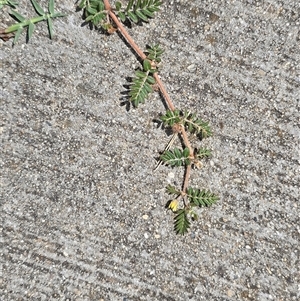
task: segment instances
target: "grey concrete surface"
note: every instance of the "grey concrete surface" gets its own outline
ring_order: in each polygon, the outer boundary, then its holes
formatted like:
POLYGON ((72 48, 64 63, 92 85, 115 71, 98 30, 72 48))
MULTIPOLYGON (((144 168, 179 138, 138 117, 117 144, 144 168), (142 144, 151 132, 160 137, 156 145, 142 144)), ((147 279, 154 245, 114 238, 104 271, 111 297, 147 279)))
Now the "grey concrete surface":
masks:
MULTIPOLYGON (((215 135, 202 143, 213 149, 213 156, 200 171, 193 171, 190 185, 211 190, 219 194, 221 200, 212 207, 199 210, 200 217, 185 237, 176 236, 173 230, 173 214, 163 208, 168 198, 163 188, 169 183, 180 185, 183 171, 162 166, 157 172, 153 172, 157 152, 162 150, 170 137, 151 121, 166 110, 158 94, 153 94, 143 106, 128 111, 120 104, 127 80, 139 65, 134 54, 117 34, 107 36, 82 26, 81 13, 76 11, 73 0, 56 1, 57 10, 67 13, 67 17, 54 20, 55 39, 48 40, 46 24, 38 24, 31 40, 26 44, 24 34, 13 49, 10 41, 0 43, 1 71, 1 196, 2 241, 1 254, 1 300, 118 300, 122 301, 149 300, 260 300, 292 301, 300 299, 299 252, 299 137, 300 51, 299 47, 300 5, 296 0, 271 1, 237 0, 220 1, 206 0, 165 1, 161 12, 148 24, 132 27, 129 31, 142 49, 147 44, 160 43, 165 50, 160 74, 174 102, 179 108, 195 110, 201 118, 210 122, 215 135)), ((34 14, 29 1, 20 1, 19 11, 27 15, 34 14)), ((1 10, 1 26, 12 20, 1 10)))

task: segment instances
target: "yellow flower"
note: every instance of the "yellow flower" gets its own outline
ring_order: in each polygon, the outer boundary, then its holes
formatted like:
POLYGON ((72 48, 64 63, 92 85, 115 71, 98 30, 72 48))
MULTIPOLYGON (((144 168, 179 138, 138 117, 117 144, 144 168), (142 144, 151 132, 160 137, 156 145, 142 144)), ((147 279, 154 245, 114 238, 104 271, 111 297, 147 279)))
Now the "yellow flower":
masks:
POLYGON ((174 212, 176 212, 178 208, 178 205, 179 203, 177 199, 173 200, 172 200, 169 205, 169 208, 174 212))

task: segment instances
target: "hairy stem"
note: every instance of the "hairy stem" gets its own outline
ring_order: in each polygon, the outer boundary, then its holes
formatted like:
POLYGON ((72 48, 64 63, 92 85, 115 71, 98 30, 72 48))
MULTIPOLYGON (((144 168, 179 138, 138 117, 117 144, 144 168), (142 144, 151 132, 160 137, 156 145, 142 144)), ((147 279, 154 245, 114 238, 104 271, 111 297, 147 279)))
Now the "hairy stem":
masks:
MULTIPOLYGON (((144 61, 147 57, 144 53, 134 41, 129 34, 117 17, 113 11, 111 5, 110 6, 109 0, 103 0, 105 7, 105 8, 108 12, 110 17, 113 21, 117 27, 120 32, 127 41, 139 56, 144 61)), ((166 100, 168 106, 171 111, 175 111, 175 107, 164 86, 162 82, 157 73, 154 73, 153 75, 165 100, 166 100)), ((187 136, 187 134, 184 128, 182 126, 181 133, 185 144, 188 148, 190 152, 190 156, 194 156, 193 152, 193 148, 192 148, 187 136)), ((184 184, 186 186, 184 190, 183 190, 185 193, 190 172, 190 165, 187 166, 187 171, 184 184)))
POLYGON ((180 128, 182 128, 181 133, 184 143, 189 150, 190 156, 190 157, 194 158, 194 152, 192 147, 190 143, 186 132, 183 126, 180 128))
POLYGON ((168 94, 162 82, 157 73, 153 73, 155 74, 153 75, 156 81, 163 96, 166 101, 168 106, 171 111, 174 111, 175 109, 175 107, 168 94))
POLYGON ((103 0, 105 7, 106 10, 111 11, 112 9, 110 4, 108 0, 103 0))
POLYGON ((186 190, 188 186, 189 179, 191 171, 191 165, 189 165, 191 164, 187 165, 186 169, 184 182, 183 186, 182 191, 184 194, 183 201, 184 199, 184 205, 187 206, 186 196, 185 193, 186 195, 186 190))
MULTIPOLYGON (((134 41, 129 34, 112 10, 108 0, 104 0, 105 9, 109 12, 109 15, 116 25, 117 25, 118 29, 123 36, 143 61, 146 59, 146 55, 144 53, 134 41)), ((157 73, 154 73, 154 77, 159 87, 161 92, 167 103, 170 110, 173 111, 175 110, 175 107, 170 98, 164 86, 157 73)))
POLYGON ((131 46, 140 57, 142 60, 146 59, 146 55, 144 53, 138 46, 131 37, 126 30, 115 14, 112 10, 111 5, 110 5, 108 0, 104 0, 105 9, 109 12, 109 15, 114 22, 117 26, 118 29, 131 46))

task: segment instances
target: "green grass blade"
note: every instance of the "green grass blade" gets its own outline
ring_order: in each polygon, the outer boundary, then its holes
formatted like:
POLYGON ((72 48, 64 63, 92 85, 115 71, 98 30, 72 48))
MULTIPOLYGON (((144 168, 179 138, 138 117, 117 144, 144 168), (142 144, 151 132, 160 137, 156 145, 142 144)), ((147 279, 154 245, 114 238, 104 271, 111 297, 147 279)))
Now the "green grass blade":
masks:
POLYGON ((18 39, 19 39, 21 32, 22 34, 23 29, 21 26, 17 31, 13 41, 13 45, 15 45, 16 44, 18 39))
POLYGON ((53 18, 59 17, 63 17, 67 15, 66 14, 58 12, 53 14, 50 16, 53 18))
POLYGON ((28 26, 28 39, 29 41, 32 36, 32 34, 34 29, 34 25, 31 21, 28 26))
POLYGON ((53 25, 52 20, 49 16, 47 20, 48 26, 49 36, 51 40, 53 36, 53 25))
POLYGON ((45 14, 45 13, 43 9, 41 7, 35 0, 31 0, 31 2, 34 7, 34 8, 39 15, 41 16, 45 14))
POLYGON ((23 22, 27 19, 26 18, 22 16, 22 15, 17 12, 13 10, 12 9, 10 15, 11 15, 17 19, 18 21, 23 22))
POLYGON ((17 8, 15 7, 19 4, 18 3, 11 0, 0 0, 0 10, 2 9, 4 5, 7 5, 13 8, 17 8))
POLYGON ((54 11, 54 0, 49 0, 49 4, 48 8, 49 10, 49 12, 52 16, 55 12, 54 11))

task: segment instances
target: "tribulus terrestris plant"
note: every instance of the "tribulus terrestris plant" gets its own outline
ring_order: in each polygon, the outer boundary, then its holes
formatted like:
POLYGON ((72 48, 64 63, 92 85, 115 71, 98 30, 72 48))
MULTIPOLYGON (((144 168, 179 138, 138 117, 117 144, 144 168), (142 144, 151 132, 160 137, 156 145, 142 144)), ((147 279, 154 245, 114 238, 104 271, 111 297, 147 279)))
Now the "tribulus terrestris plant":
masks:
MULTIPOLYGON (((81 0, 77 7, 83 10, 84 21, 91 24, 96 28, 101 28, 110 34, 119 31, 140 58, 142 63, 140 70, 136 71, 128 93, 130 103, 136 108, 146 100, 150 93, 158 88, 168 107, 167 111, 159 117, 167 130, 170 129, 173 133, 172 137, 161 154, 154 170, 157 170, 162 163, 174 167, 185 167, 185 174, 182 187, 178 188, 171 185, 166 186, 166 192, 171 196, 169 201, 166 202, 166 207, 170 209, 174 214, 174 229, 177 234, 185 234, 190 226, 191 220, 197 220, 198 216, 196 210, 197 207, 209 206, 216 202, 218 198, 214 193, 189 186, 189 179, 193 166, 197 169, 201 168, 202 164, 201 160, 211 156, 211 151, 204 147, 197 148, 191 145, 191 138, 198 137, 200 141, 212 135, 209 124, 200 118, 194 113, 176 108, 169 96, 158 74, 158 67, 164 50, 158 45, 149 46, 144 53, 136 44, 125 28, 123 24, 143 22, 148 22, 160 9, 163 1, 157 0, 129 0, 126 5, 118 1, 115 3, 115 7, 112 7, 109 0, 81 0), (182 149, 172 147, 176 138, 180 138, 183 146, 182 149)), ((63 14, 54 12, 54 5, 53 0, 49 0, 49 14, 45 13, 36 2, 35 0, 30 0, 39 16, 28 20, 13 11, 12 15, 20 21, 18 24, 11 26, 4 31, 0 31, 0 33, 10 33, 17 30, 14 42, 15 43, 24 27, 28 26, 28 37, 32 36, 33 24, 42 20, 47 20, 50 34, 52 38, 52 26, 51 19, 57 17, 63 16, 63 14)))

